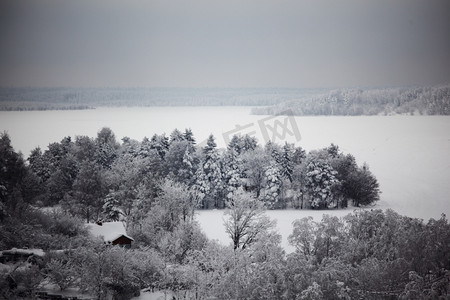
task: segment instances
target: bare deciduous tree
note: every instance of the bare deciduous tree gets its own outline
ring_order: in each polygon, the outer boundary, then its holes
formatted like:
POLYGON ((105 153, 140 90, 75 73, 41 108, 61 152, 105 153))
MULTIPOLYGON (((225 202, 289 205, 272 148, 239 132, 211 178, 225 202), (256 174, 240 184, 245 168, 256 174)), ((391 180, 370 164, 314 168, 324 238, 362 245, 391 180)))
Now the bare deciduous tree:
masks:
POLYGON ((276 223, 264 214, 264 210, 263 203, 256 199, 249 193, 244 192, 242 189, 239 189, 231 201, 227 203, 228 208, 225 214, 228 218, 224 220, 224 223, 227 234, 229 235, 233 242, 234 249, 244 249, 259 239, 262 234, 274 228, 276 223))

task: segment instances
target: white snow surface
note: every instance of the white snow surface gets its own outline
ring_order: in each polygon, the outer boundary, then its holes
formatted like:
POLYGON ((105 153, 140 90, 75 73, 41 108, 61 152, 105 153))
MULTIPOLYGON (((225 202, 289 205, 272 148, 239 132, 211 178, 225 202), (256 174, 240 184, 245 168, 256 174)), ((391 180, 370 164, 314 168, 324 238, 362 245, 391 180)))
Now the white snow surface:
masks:
POLYGON ((87 224, 87 226, 91 234, 96 237, 102 237, 104 241, 108 243, 112 242, 118 238, 123 235, 124 236, 129 238, 133 240, 130 236, 127 235, 124 224, 121 222, 103 222, 101 226, 95 223, 91 223, 87 224))

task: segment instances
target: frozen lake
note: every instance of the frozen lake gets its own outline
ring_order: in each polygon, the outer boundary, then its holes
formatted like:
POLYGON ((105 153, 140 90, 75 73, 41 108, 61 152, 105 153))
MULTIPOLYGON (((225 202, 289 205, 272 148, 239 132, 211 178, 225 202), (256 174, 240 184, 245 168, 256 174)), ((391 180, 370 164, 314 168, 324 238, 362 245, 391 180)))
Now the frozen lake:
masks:
MULTIPOLYGON (((52 111, 0 112, 0 130, 10 133, 13 146, 27 157, 31 149, 39 146, 44 150, 50 142, 60 141, 64 136, 86 135, 94 137, 103 126, 111 127, 119 140, 125 136, 140 140, 145 136, 150 137, 155 133, 165 132, 168 136, 174 128, 180 129, 191 128, 198 143, 206 139, 209 134, 213 133, 219 146, 224 148, 226 136, 234 131, 244 134, 253 133, 260 141, 264 141, 264 129, 262 125, 268 118, 272 125, 278 120, 278 126, 296 124, 302 139, 290 134, 293 130, 274 136, 278 142, 294 142, 307 150, 317 149, 335 143, 346 153, 352 153, 359 163, 367 162, 379 181, 382 192, 379 207, 390 207, 402 214, 425 219, 440 217, 441 213, 450 214, 450 116, 377 116, 345 117, 296 117, 292 119, 281 117, 273 119, 267 116, 250 115, 250 107, 149 107, 147 108, 99 108, 94 110, 72 111, 52 111)), ((206 212, 202 212, 198 217, 202 224, 216 222, 207 226, 211 237, 215 231, 220 232, 223 220, 219 217, 209 218, 206 212)), ((298 216, 304 216, 305 212, 272 212, 280 223, 289 223, 298 216)), ((290 232, 282 234, 287 236, 290 232)))

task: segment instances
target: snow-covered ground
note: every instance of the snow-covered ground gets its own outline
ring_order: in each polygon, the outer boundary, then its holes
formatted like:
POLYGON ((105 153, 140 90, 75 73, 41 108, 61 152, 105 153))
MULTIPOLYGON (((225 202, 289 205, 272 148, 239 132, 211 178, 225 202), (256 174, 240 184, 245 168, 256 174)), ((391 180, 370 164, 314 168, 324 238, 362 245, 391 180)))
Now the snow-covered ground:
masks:
MULTIPOLYGON (((288 120, 284 117, 278 117, 278 135, 269 135, 279 142, 294 142, 307 150, 329 146, 331 142, 337 144, 343 152, 353 154, 359 163, 367 162, 380 183, 382 193, 379 207, 386 208, 390 207, 402 214, 425 219, 439 218, 441 213, 450 214, 450 116, 363 116, 359 117, 297 117, 288 120), (283 137, 282 125, 291 125, 290 121, 295 121, 301 136, 300 140, 286 132, 283 137)), ((212 132, 219 147, 224 147, 227 134, 238 133, 252 133, 264 143, 264 130, 270 133, 265 126, 267 119, 274 126, 273 120, 266 116, 249 115, 250 107, 151 107, 149 108, 100 108, 95 110, 77 111, 60 111, 0 112, 0 130, 6 130, 11 136, 13 146, 27 156, 31 149, 39 145, 44 150, 50 142, 60 141, 64 136, 86 135, 94 137, 101 127, 108 126, 114 131, 118 140, 125 136, 140 140, 145 136, 149 137, 155 133, 169 133, 175 128, 191 128, 198 142, 202 142, 212 132)), ((224 235, 220 211, 199 212, 198 218, 208 236, 222 240, 224 235)), ((323 212, 307 211, 273 211, 268 214, 277 219, 280 230, 285 238, 290 234, 292 228, 286 225, 305 214, 319 214, 323 212)), ((332 214, 344 215, 350 211, 333 211, 332 214)))

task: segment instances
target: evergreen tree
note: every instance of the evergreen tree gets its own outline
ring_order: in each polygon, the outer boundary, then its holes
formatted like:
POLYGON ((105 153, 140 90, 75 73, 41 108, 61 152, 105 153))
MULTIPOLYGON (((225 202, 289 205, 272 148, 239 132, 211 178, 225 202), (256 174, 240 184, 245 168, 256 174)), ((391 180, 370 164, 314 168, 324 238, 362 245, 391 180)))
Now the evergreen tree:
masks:
POLYGON ((73 195, 67 195, 65 203, 66 208, 74 213, 84 217, 87 222, 98 219, 103 206, 104 189, 103 178, 99 166, 92 162, 85 161, 81 164, 79 173, 73 185, 73 195))
POLYGON ((185 133, 182 135, 184 135, 184 139, 190 143, 191 145, 195 145, 195 139, 191 129, 185 129, 185 133))
POLYGON ((149 154, 152 149, 152 144, 150 140, 146 137, 144 137, 140 145, 139 154, 140 157, 144 158, 149 156, 151 154, 149 154))
POLYGON ((97 137, 95 141, 97 146, 97 162, 105 168, 110 168, 113 162, 117 158, 119 145, 117 142, 114 134, 110 128, 104 127, 98 132, 97 137))
POLYGON ((203 154, 203 158, 201 164, 196 173, 196 189, 203 195, 202 200, 202 208, 206 208, 208 205, 208 201, 212 201, 215 208, 219 208, 221 205, 220 200, 222 189, 222 172, 219 157, 213 135, 211 134, 208 139, 206 146, 202 150, 203 154))
POLYGON ((240 154, 242 149, 241 146, 240 139, 238 135, 233 135, 233 136, 227 147, 228 149, 233 151, 239 155, 240 154))
POLYGON ((20 153, 16 153, 12 147, 10 138, 7 133, 1 133, 0 136, 0 220, 10 213, 14 212, 20 215, 25 206, 22 188, 23 182, 26 177, 28 172, 23 159, 20 153))
POLYGON ((255 150, 258 145, 256 137, 252 137, 247 134, 242 137, 242 143, 241 147, 244 152, 247 151, 251 151, 255 150))
POLYGON ((232 149, 227 151, 223 158, 223 176, 225 188, 226 197, 230 200, 232 196, 233 198, 234 193, 238 188, 242 187, 242 171, 239 169, 242 163, 239 159, 236 152, 232 149))
POLYGON ((182 164, 182 166, 179 173, 181 181, 187 184, 190 186, 192 185, 195 179, 196 168, 195 165, 195 161, 191 153, 190 152, 190 148, 186 147, 183 157, 182 164))
POLYGON ((203 147, 203 152, 206 157, 206 159, 209 159, 212 155, 213 157, 213 153, 215 153, 217 145, 214 137, 212 134, 210 134, 207 140, 207 142, 204 148, 203 147))
POLYGON ((140 153, 141 145, 139 142, 128 137, 124 137, 123 139, 122 137, 122 144, 120 148, 120 155, 123 156, 127 156, 131 159, 138 157, 140 153))
POLYGON ((114 191, 110 191, 106 197, 105 198, 103 206, 103 214, 105 217, 106 221, 119 221, 121 217, 122 213, 121 209, 120 208, 120 202, 118 198, 117 199, 116 194, 114 191))
POLYGON ((332 143, 328 148, 326 148, 327 151, 329 155, 332 159, 335 158, 336 158, 340 155, 340 151, 338 146, 332 143))
POLYGON ((92 160, 92 161, 96 159, 97 150, 97 146, 94 140, 91 138, 87 136, 76 136, 74 146, 74 154, 78 162, 81 162, 85 160, 92 160))
POLYGON ((184 173, 183 169, 185 166, 183 160, 185 153, 186 155, 186 150, 189 151, 189 142, 183 140, 178 141, 173 141, 170 145, 168 151, 166 155, 166 163, 165 161, 166 168, 166 172, 177 181, 182 182, 187 178, 183 177, 184 173))
POLYGON ((330 207, 333 201, 334 201, 333 188, 340 183, 336 176, 337 172, 325 161, 321 160, 316 160, 308 162, 306 169, 306 180, 305 187, 307 191, 310 196, 310 204, 312 208, 317 208, 322 209, 330 207))
POLYGON ((305 150, 304 150, 300 147, 295 147, 294 152, 292 156, 292 161, 294 165, 300 165, 306 157, 306 155, 305 150))
POLYGON ((265 147, 265 152, 272 157, 273 161, 274 159, 276 163, 280 165, 282 164, 282 158, 280 146, 276 144, 269 140, 266 144, 265 147))
POLYGON ((256 194, 256 198, 260 198, 261 193, 265 186, 266 174, 266 169, 269 162, 271 161, 270 156, 267 155, 266 152, 259 148, 257 148, 253 151, 244 153, 242 156, 243 172, 244 182, 244 186, 247 191, 252 191, 256 194))
POLYGON ((176 142, 184 141, 185 139, 184 135, 177 129, 174 129, 170 135, 170 139, 169 144, 173 144, 171 143, 176 142))
POLYGON ((379 200, 379 196, 380 192, 379 188, 379 184, 377 180, 373 175, 366 164, 363 167, 359 168, 356 172, 352 172, 348 177, 346 183, 344 187, 345 195, 351 199, 352 199, 354 205, 358 207, 361 205, 366 205, 373 204, 374 202, 379 200))
POLYGON ((293 153, 293 146, 292 144, 290 145, 286 142, 282 149, 283 151, 280 160, 280 165, 281 175, 286 178, 291 182, 292 182, 293 178, 293 167, 294 167, 292 159, 293 153))
POLYGON ((153 149, 157 151, 160 156, 163 161, 164 159, 169 147, 169 141, 168 137, 165 136, 165 134, 159 135, 154 134, 156 135, 153 135, 150 141, 150 149, 153 149))
POLYGON ((278 166, 273 162, 266 170, 265 174, 266 176, 266 181, 265 196, 264 200, 267 207, 273 209, 271 208, 276 208, 281 196, 281 190, 282 186, 281 173, 278 166))
POLYGON ((28 160, 31 171, 39 177, 42 181, 46 181, 50 176, 51 174, 50 170, 49 165, 45 163, 42 152, 39 146, 31 151, 31 153, 27 160, 28 160))

